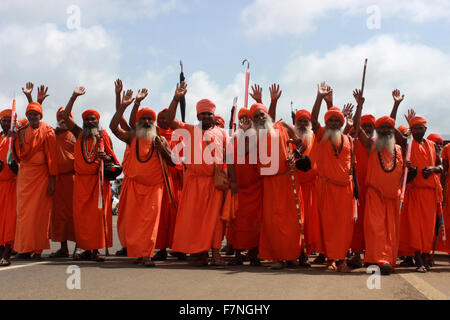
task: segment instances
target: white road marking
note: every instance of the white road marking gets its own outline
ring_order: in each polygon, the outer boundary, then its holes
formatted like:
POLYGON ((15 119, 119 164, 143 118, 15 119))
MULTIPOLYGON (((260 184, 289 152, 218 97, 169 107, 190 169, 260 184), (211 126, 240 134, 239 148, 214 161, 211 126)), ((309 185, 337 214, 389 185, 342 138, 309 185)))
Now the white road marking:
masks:
POLYGON ((409 273, 407 274, 398 274, 409 283, 429 300, 447 300, 450 298, 449 297, 416 275, 414 274, 409 273))
POLYGON ((33 266, 38 265, 51 263, 48 261, 42 261, 40 262, 36 262, 22 265, 18 265, 14 266, 14 265, 6 267, 0 267, 0 271, 4 271, 9 270, 21 268, 33 266))

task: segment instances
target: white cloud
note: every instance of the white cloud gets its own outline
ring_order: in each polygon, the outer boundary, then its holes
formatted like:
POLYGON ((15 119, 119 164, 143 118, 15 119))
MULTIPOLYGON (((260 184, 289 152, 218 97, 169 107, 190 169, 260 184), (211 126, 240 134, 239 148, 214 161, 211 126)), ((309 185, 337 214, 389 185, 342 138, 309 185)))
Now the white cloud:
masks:
MULTIPOLYGON (((447 104, 450 99, 450 92, 447 87, 450 80, 450 55, 432 47, 417 43, 403 42, 392 36, 382 35, 370 39, 366 42, 353 46, 344 45, 324 54, 316 53, 297 57, 291 60, 285 67, 280 81, 285 93, 280 100, 280 110, 279 115, 290 121, 288 106, 292 98, 296 106, 301 106, 311 110, 316 95, 317 85, 320 81, 326 81, 333 87, 335 104, 340 107, 347 102, 355 103, 352 94, 352 90, 361 86, 362 73, 364 58, 368 57, 368 63, 365 92, 366 101, 364 112, 380 116, 390 114, 393 103, 391 92, 398 87, 406 96, 400 108, 397 119, 398 124, 405 123, 403 115, 408 108, 414 108, 418 114, 422 115, 429 119, 429 131, 436 131, 442 133, 449 133, 447 119, 443 116, 448 114, 447 104)), ((319 118, 323 123, 323 116, 319 118)), ((326 108, 324 103, 322 110, 326 108)))
POLYGON ((256 0, 246 7, 245 7, 241 15, 241 20, 245 28, 247 35, 251 36, 262 37, 270 35, 290 35, 303 34, 316 29, 319 21, 337 14, 345 16, 371 16, 366 11, 369 6, 376 5, 381 9, 381 18, 391 18, 408 20, 419 23, 426 21, 438 20, 441 19, 449 21, 450 13, 450 1, 446 0, 399 0, 395 1, 385 0, 340 0, 342 1, 328 0, 315 1, 309 0, 281 0, 277 1, 265 0, 256 0))

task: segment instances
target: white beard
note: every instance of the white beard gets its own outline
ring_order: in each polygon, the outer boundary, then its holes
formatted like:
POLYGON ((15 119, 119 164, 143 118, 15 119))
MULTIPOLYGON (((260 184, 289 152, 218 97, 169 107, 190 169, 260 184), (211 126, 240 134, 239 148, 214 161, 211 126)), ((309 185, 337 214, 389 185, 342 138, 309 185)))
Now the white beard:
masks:
POLYGON ((297 126, 296 128, 296 132, 297 134, 302 140, 307 147, 311 145, 312 140, 313 136, 312 125, 310 121, 308 125, 305 129, 306 130, 300 130, 297 126))
POLYGON ((378 151, 378 152, 382 152, 384 148, 385 149, 392 155, 394 155, 395 143, 395 139, 393 133, 392 135, 386 136, 378 136, 376 141, 375 145, 378 151))
POLYGON ((99 129, 97 128, 83 128, 83 135, 85 138, 89 137, 93 137, 98 135, 99 133, 99 129))
POLYGON ((273 122, 270 116, 268 114, 263 125, 259 122, 255 123, 254 124, 255 129, 259 132, 259 130, 265 130, 269 133, 272 133, 273 131, 273 122))
POLYGON ((336 147, 340 145, 341 143, 342 131, 340 130, 325 129, 325 133, 322 139, 322 142, 328 140, 330 140, 331 144, 335 146, 336 147))
POLYGON ((153 140, 153 139, 156 135, 156 126, 152 125, 150 128, 146 128, 139 125, 137 125, 136 135, 139 139, 148 140, 153 140))

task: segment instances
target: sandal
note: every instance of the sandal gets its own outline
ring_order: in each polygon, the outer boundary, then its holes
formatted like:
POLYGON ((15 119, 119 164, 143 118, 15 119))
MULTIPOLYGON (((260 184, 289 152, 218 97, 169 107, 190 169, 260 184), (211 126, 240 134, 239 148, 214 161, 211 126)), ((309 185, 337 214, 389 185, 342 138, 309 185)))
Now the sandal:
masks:
POLYGON ((127 256, 127 249, 125 248, 123 248, 121 249, 117 251, 116 251, 115 255, 118 256, 127 256))
POLYGON ((307 268, 311 268, 311 264, 308 261, 308 256, 306 256, 302 254, 299 258, 298 261, 299 259, 299 266, 302 267, 307 268))
POLYGON ((349 267, 345 262, 346 261, 343 261, 339 263, 337 267, 337 271, 343 273, 350 273, 352 272, 352 268, 349 267))
POLYGON ((165 250, 160 250, 154 255, 153 260, 156 261, 163 261, 167 260, 167 251, 165 250))
POLYGON ((50 258, 68 258, 69 256, 69 255, 68 251, 64 251, 61 249, 60 249, 55 252, 50 254, 49 257, 50 258))
POLYGON ((6 267, 12 264, 11 263, 8 259, 1 259, 0 262, 0 267, 6 267))
POLYGON ((416 270, 417 272, 422 273, 426 273, 427 271, 426 267, 424 266, 419 266, 421 267, 417 267, 416 270))
POLYGON ((319 255, 319 256, 314 259, 312 263, 315 264, 325 264, 326 260, 326 257, 324 255, 320 254, 319 255))
POLYGON ((412 257, 405 257, 405 258, 399 265, 399 266, 404 267, 414 267, 415 265, 412 257))
POLYGON ((363 267, 362 261, 359 255, 355 255, 355 256, 348 260, 347 261, 347 266, 348 266, 354 269, 358 269, 363 267))
POLYGON ((87 261, 91 260, 92 257, 91 252, 90 250, 87 250, 81 253, 80 252, 80 251, 75 252, 72 259, 82 261, 87 261))
POLYGON ((335 262, 334 260, 330 260, 326 262, 328 263, 327 264, 326 269, 329 271, 337 271, 337 267, 335 262))
POLYGON ((147 257, 145 258, 143 258, 142 263, 143 266, 146 267, 154 267, 156 266, 154 262, 151 258, 147 257))

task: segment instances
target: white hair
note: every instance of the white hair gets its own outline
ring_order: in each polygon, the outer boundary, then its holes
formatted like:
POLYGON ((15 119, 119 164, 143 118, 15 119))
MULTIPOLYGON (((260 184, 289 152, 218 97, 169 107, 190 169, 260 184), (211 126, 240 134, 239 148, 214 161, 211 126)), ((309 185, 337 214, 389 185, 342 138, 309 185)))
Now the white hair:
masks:
POLYGON ((308 124, 306 127, 296 126, 296 132, 297 134, 302 140, 305 144, 306 146, 310 146, 312 141, 313 135, 312 124, 309 120, 308 122, 308 124))
POLYGON ((342 132, 340 129, 333 129, 325 128, 325 132, 323 136, 322 141, 330 140, 331 144, 335 146, 339 146, 341 142, 342 132))
POLYGON ((153 139, 157 134, 155 125, 151 125, 150 127, 145 127, 138 123, 136 125, 136 135, 139 139, 148 140, 153 140, 153 139))
POLYGON ((395 138, 393 133, 389 133, 388 135, 377 135, 377 139, 375 145, 378 151, 378 152, 382 152, 384 148, 385 149, 392 155, 394 154, 395 144, 395 138))

